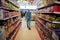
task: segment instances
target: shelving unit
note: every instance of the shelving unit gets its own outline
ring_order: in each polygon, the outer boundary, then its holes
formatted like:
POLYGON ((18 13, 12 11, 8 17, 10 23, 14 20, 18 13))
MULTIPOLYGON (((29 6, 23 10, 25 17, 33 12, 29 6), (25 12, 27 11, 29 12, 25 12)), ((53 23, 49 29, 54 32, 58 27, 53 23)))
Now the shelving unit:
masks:
POLYGON ((49 20, 41 17, 39 15, 39 18, 45 21, 52 23, 53 22, 49 20))
POLYGON ((47 5, 46 5, 42 7, 38 8, 38 10, 50 7, 56 5, 58 5, 59 7, 60 3, 59 1, 54 1, 53 3, 48 5, 48 4, 47 2, 47 5))
POLYGON ((36 27, 38 32, 39 32, 39 33, 41 40, 50 40, 48 34, 47 36, 45 29, 44 31, 40 24, 37 23, 36 27), (37 28, 37 26, 38 26, 38 27, 37 28), (43 32, 42 33, 42 31, 43 31, 43 32))
POLYGON ((16 7, 19 8, 18 3, 14 0, 5 0, 8 2, 12 4, 16 7))
MULTIPOLYGON (((19 10, 19 6, 18 6, 16 1, 8 0, 0 0, 0 29, 4 29, 5 30, 3 30, 5 35, 3 36, 5 36, 4 39, 1 35, 0 37, 2 37, 2 39, 1 40, 5 39, 8 40, 14 40, 15 37, 17 33, 20 28, 21 24, 21 17, 20 16, 21 14, 19 10)), ((1 31, 2 30, 0 30, 0 31, 1 31)))
POLYGON ((44 40, 44 36, 43 38, 41 30, 37 27, 39 25, 36 23, 37 24, 36 27, 37 30, 40 36, 41 40, 44 40))
POLYGON ((49 4, 48 2, 49 2, 49 1, 45 0, 45 3, 43 5, 46 5, 46 6, 41 7, 37 9, 40 11, 40 14, 37 13, 37 17, 36 17, 36 27, 38 31, 38 33, 41 33, 39 34, 40 35, 40 38, 41 36, 43 37, 41 38, 42 40, 60 40, 60 19, 59 19, 60 18, 60 1, 57 0, 50 0, 50 2, 52 1, 52 4, 49 4), (47 2, 47 3, 46 3, 47 2), (40 31, 39 31, 40 30, 40 31))

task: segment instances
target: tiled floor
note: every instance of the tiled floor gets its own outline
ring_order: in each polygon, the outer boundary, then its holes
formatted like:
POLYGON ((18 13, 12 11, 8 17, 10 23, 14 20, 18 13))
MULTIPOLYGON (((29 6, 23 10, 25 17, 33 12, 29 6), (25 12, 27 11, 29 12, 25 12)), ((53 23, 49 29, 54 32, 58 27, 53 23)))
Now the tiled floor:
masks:
POLYGON ((25 18, 22 18, 22 25, 19 31, 18 32, 16 37, 15 40, 41 40, 37 31, 35 28, 35 24, 32 20, 31 25, 31 30, 30 30, 27 28, 25 18))

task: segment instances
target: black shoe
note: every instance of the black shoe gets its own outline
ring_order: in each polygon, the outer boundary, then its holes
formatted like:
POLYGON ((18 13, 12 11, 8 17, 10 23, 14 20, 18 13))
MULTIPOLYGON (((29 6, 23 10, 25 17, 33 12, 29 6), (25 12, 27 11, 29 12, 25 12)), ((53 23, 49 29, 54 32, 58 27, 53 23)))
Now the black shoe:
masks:
POLYGON ((30 26, 29 29, 30 30, 31 30, 30 26))

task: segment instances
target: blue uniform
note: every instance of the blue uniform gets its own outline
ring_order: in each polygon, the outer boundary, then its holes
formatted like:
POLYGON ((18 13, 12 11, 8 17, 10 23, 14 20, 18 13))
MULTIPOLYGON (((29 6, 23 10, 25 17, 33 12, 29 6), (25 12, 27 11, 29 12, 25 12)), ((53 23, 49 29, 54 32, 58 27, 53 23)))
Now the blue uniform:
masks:
POLYGON ((25 17, 26 17, 27 25, 28 26, 30 26, 31 16, 31 12, 26 12, 25 17))

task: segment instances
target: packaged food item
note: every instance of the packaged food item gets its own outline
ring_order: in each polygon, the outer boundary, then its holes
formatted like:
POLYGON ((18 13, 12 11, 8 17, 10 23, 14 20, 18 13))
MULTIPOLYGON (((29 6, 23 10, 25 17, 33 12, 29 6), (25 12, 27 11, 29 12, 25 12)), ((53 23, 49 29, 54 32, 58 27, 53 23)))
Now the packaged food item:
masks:
POLYGON ((51 16, 51 19, 50 20, 54 21, 56 17, 57 16, 51 16))
POLYGON ((0 0, 0 8, 2 5, 2 0, 0 0))
POLYGON ((42 18, 43 14, 41 12, 39 16, 41 16, 42 18))
MULTIPOLYGON (((2 28, 0 30, 0 40, 6 40, 6 36, 5 31, 2 25, 2 28)), ((1 27, 1 26, 0 25, 0 27, 1 27)))
POLYGON ((49 12, 54 12, 54 6, 51 6, 49 12))
POLYGON ((60 6, 54 6, 54 12, 60 12, 60 6))
POLYGON ((54 0, 46 0, 48 5, 50 5, 54 3, 56 1, 54 0))
POLYGON ((58 34, 57 36, 56 34, 53 30, 52 34, 52 38, 55 40, 59 40, 58 34))
POLYGON ((60 21, 60 17, 55 16, 51 16, 51 19, 49 20, 56 21, 60 21))
POLYGON ((42 4, 46 5, 47 4, 47 0, 42 0, 42 4))
POLYGON ((52 17, 50 15, 45 15, 47 16, 44 18, 49 19, 52 17))
POLYGON ((60 21, 60 17, 56 17, 55 21, 60 21))
POLYGON ((4 10, 3 13, 3 18, 8 18, 9 16, 9 11, 4 10))
POLYGON ((52 28, 60 28, 60 24, 52 24, 52 28))
POLYGON ((47 22, 46 21, 46 26, 50 28, 51 28, 51 23, 47 22))

